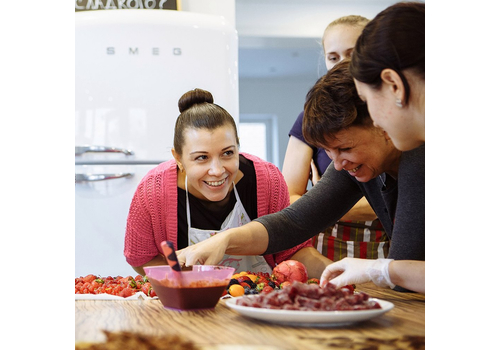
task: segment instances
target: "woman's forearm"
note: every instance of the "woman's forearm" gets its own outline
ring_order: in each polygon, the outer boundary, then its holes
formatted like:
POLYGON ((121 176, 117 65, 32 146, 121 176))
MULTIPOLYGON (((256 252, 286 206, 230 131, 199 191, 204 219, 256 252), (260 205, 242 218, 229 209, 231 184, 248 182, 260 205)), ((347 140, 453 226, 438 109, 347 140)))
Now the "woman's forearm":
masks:
POLYGON ((322 255, 316 248, 312 247, 306 247, 297 251, 290 259, 298 261, 305 265, 308 274, 308 278, 315 278, 319 279, 325 268, 333 262, 333 261, 322 255))
POLYGON ((282 173, 288 187, 290 198, 290 203, 292 203, 301 197, 306 191, 309 180, 309 176, 311 171, 310 166, 314 150, 305 143, 294 136, 290 136, 283 163, 282 173))
POLYGON ((377 216, 373 210, 369 203, 365 197, 362 197, 349 211, 349 212, 344 215, 339 221, 345 221, 349 220, 356 221, 371 221, 376 220, 377 216))
POLYGON ((393 260, 389 265, 389 275, 392 283, 410 290, 421 293, 425 293, 425 261, 405 260, 393 260))
POLYGON ((145 275, 144 267, 147 266, 167 265, 167 262, 164 256, 160 254, 159 254, 151 260, 143 265, 139 266, 132 266, 132 267, 135 271, 143 276, 145 275))
POLYGON ((226 254, 235 255, 259 255, 265 252, 268 246, 269 240, 268 232, 263 224, 253 221, 245 225, 224 232, 227 236, 227 243, 226 254))

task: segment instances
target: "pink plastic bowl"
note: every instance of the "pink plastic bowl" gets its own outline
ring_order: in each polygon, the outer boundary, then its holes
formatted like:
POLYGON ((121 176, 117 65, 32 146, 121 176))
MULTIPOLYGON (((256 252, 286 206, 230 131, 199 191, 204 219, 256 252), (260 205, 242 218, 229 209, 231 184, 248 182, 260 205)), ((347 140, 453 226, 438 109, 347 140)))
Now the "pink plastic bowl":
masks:
POLYGON ((205 309, 214 308, 217 304, 225 289, 228 285, 231 277, 236 269, 224 266, 202 265, 194 265, 192 271, 182 271, 181 281, 176 279, 174 271, 167 265, 156 266, 144 267, 145 273, 152 286, 165 308, 182 310, 205 309))

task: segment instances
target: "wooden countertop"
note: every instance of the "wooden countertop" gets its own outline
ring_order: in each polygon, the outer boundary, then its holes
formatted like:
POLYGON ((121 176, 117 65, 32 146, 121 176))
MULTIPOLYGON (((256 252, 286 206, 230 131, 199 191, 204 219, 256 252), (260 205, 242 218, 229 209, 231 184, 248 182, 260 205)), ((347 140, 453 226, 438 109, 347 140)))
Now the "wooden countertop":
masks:
POLYGON ((175 334, 193 342, 202 349, 225 349, 224 345, 233 345, 231 349, 238 349, 237 345, 246 345, 245 349, 366 349, 425 349, 425 296, 417 293, 402 293, 379 288, 370 283, 358 286, 358 290, 364 291, 372 297, 392 302, 395 308, 383 315, 370 320, 345 326, 326 328, 292 327, 276 325, 246 318, 226 306, 224 300, 218 303, 215 309, 198 311, 177 311, 164 309, 159 300, 75 300, 75 342, 100 342, 106 340, 102 330, 115 331, 129 331, 158 336, 175 334))

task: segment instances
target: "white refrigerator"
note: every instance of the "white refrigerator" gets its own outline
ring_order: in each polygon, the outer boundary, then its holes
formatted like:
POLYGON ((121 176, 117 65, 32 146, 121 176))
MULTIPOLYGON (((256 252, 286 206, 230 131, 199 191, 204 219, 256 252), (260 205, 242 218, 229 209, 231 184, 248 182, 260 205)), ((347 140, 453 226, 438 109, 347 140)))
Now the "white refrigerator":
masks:
POLYGON ((137 185, 147 172, 161 162, 172 158, 173 132, 176 119, 179 114, 177 102, 183 93, 194 88, 201 88, 211 92, 216 103, 225 108, 239 122, 237 47, 237 34, 234 26, 218 16, 169 10, 114 10, 84 11, 75 13, 75 245, 75 277, 91 274, 104 276, 135 275, 134 271, 126 262, 123 253, 125 228, 129 206, 137 185))

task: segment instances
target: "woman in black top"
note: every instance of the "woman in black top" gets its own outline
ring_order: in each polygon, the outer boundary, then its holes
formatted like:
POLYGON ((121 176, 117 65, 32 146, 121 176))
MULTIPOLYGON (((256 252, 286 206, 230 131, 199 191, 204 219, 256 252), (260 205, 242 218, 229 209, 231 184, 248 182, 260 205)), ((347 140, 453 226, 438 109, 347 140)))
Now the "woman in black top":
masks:
MULTIPOLYGON (((325 149, 333 161, 319 182, 301 198, 280 212, 261 217, 248 224, 236 229, 229 230, 206 241, 181 251, 180 256, 182 261, 190 265, 197 261, 210 264, 226 251, 236 254, 264 254, 285 249, 307 239, 338 220, 364 195, 378 216, 391 240, 389 259, 372 260, 383 267, 383 272, 392 259, 425 260, 425 188, 424 147, 405 153, 396 149, 386 133, 373 125, 366 106, 358 97, 352 77, 349 72, 349 61, 340 63, 319 80, 310 92, 305 106, 304 135, 308 142, 325 149)), ((393 287, 391 280, 384 279, 379 284, 393 287)))
MULTIPOLYGON (((405 211, 404 216, 411 216, 415 210, 415 215, 424 217, 423 193, 426 187, 419 188, 410 182, 406 186, 402 186, 402 182, 411 179, 412 171, 420 172, 424 184, 425 110, 425 4, 418 2, 402 2, 391 6, 376 16, 365 28, 358 40, 352 55, 350 67, 359 96, 367 104, 374 123, 386 131, 398 149, 404 151, 403 155, 422 153, 419 168, 400 171, 398 179, 400 189, 413 187, 413 193, 406 199, 400 193, 398 201, 398 211, 405 211), (419 207, 415 206, 415 199, 423 201, 419 207), (415 191, 422 191, 420 195, 415 191), (415 207, 421 210, 416 212, 415 207)), ((389 254, 397 260, 380 265, 377 269, 369 263, 356 259, 345 259, 341 263, 328 265, 322 276, 322 283, 329 281, 334 284, 359 283, 370 280, 386 280, 392 283, 404 285, 411 290, 425 292, 425 261, 398 260, 399 259, 411 259, 415 257, 401 257, 395 254, 389 254)), ((397 237, 403 237, 407 245, 420 244, 423 251, 424 239, 414 242, 418 237, 419 229, 424 232, 423 227, 409 225, 406 234, 397 237)), ((423 257, 416 260, 425 260, 423 257)), ((395 226, 399 224, 396 220, 395 226)))

